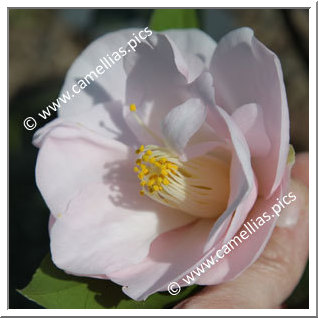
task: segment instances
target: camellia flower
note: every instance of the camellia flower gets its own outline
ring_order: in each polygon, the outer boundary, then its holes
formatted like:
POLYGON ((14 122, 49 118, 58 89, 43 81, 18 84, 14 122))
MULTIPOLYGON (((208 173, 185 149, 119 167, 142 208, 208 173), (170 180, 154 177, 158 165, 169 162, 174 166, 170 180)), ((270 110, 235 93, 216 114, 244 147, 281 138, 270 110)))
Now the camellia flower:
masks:
MULTIPOLYGON (((277 56, 255 38, 251 29, 242 27, 227 34, 217 44, 207 35, 196 29, 167 31, 153 34, 139 44, 135 52, 130 52, 65 105, 61 105, 59 117, 35 133, 34 144, 40 148, 36 168, 37 184, 51 212, 49 227, 53 262, 68 273, 111 280, 123 286, 126 294, 138 301, 157 291, 165 291, 172 280, 186 286, 180 279, 198 266, 238 232, 246 220, 258 220, 285 192, 289 177, 287 163, 289 144, 289 123, 287 102, 280 63, 277 56)), ((195 284, 206 285, 217 284, 233 279, 257 259, 268 241, 276 221, 272 219, 204 274, 196 279, 195 284)), ((93 42, 77 59, 68 72, 62 91, 71 90, 73 85, 96 68, 100 57, 128 42, 135 30, 130 29, 107 34, 93 42)))

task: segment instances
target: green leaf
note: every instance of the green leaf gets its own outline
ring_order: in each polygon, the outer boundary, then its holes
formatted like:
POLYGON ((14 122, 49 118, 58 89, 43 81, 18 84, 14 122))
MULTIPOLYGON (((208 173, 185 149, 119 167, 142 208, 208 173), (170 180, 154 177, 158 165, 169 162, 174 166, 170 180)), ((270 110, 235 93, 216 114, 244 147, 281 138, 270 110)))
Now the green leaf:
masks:
POLYGON ((146 301, 135 301, 131 299, 122 292, 121 287, 109 281, 104 280, 72 276, 65 273, 54 265, 51 260, 51 256, 47 255, 42 262, 40 266, 36 271, 29 285, 22 290, 18 290, 22 295, 44 307, 50 309, 86 309, 119 308, 168 308, 179 302, 191 294, 198 289, 195 285, 185 288, 177 295, 173 296, 167 293, 157 293, 148 297, 146 301))
POLYGON ((293 165, 295 162, 295 151, 292 145, 289 145, 289 151, 288 155, 287 164, 289 164, 293 165))
POLYGON ((152 14, 150 22, 150 28, 156 31, 160 31, 168 29, 189 28, 199 28, 199 23, 196 11, 195 9, 155 9, 152 14))

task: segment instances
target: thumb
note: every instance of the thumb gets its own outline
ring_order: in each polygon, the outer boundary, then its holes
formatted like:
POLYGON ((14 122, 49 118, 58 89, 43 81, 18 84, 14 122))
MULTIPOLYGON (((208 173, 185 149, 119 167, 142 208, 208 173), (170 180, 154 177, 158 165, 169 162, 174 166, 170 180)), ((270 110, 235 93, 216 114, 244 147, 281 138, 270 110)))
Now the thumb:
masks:
POLYGON ((293 204, 285 208, 281 213, 278 225, 275 229, 271 238, 260 258, 241 275, 234 280, 220 285, 206 287, 199 293, 185 300, 176 306, 175 308, 257 308, 279 308, 285 299, 290 295, 302 276, 308 257, 308 154, 301 154, 296 156, 296 161, 292 171, 292 180, 290 184, 290 189, 297 197, 293 204))

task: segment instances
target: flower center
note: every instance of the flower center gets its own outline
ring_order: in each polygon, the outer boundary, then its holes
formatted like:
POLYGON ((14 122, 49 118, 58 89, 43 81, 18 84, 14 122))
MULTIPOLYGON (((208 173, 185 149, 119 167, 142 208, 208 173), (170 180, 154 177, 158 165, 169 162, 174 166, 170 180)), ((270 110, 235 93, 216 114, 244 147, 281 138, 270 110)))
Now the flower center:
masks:
POLYGON ((228 166, 218 159, 208 155, 195 158, 187 162, 181 162, 177 155, 173 154, 169 149, 152 145, 146 146, 142 145, 135 151, 138 156, 134 170, 137 174, 141 188, 140 194, 145 195, 158 202, 167 206, 181 210, 189 214, 200 217, 216 217, 222 213, 226 207, 229 190, 229 185, 228 166))
MULTIPOLYGON (((209 154, 194 158, 186 162, 182 162, 177 155, 167 148, 154 145, 141 146, 135 151, 138 156, 134 170, 137 174, 141 186, 140 195, 145 195, 158 202, 167 206, 180 210, 197 217, 216 218, 225 210, 229 196, 229 164, 209 154)), ((135 104, 131 104, 130 109, 136 120, 152 137, 160 142, 160 138, 149 128, 145 124, 136 112, 136 108, 135 104)))

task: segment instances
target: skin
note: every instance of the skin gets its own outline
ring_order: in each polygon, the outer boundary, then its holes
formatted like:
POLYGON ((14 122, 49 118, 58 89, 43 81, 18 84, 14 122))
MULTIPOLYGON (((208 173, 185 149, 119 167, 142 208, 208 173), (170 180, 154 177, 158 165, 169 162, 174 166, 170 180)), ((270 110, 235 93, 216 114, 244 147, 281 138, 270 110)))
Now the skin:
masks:
POLYGON ((199 293, 179 303, 175 308, 182 309, 201 309, 206 308, 215 309, 220 308, 225 309, 268 308, 266 309, 281 308, 281 304, 285 301, 292 292, 298 283, 304 270, 308 257, 309 242, 308 229, 308 197, 309 175, 309 160, 308 153, 301 153, 296 156, 296 161, 292 171, 292 181, 289 189, 297 196, 297 206, 284 211, 285 215, 281 214, 280 224, 276 227, 270 240, 260 258, 241 275, 234 280, 220 285, 206 287, 199 293))

